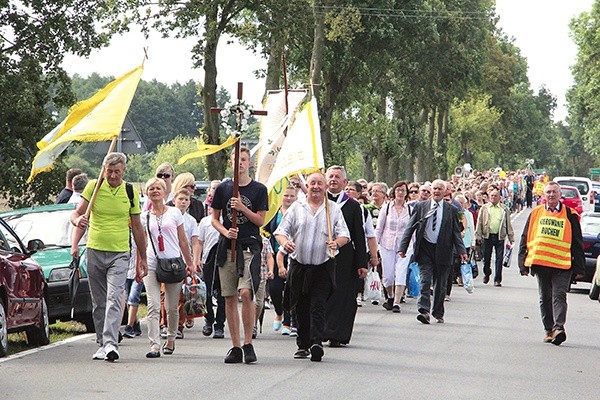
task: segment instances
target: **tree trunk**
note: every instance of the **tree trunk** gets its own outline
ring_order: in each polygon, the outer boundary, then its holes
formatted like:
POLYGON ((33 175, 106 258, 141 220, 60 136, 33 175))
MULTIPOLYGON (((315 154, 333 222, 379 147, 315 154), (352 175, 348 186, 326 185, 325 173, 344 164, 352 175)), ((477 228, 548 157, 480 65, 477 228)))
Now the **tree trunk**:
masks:
POLYGON ((283 41, 278 37, 272 36, 275 34, 272 34, 268 51, 267 67, 265 85, 265 97, 268 90, 276 90, 281 88, 282 63, 283 47, 284 49, 283 41))
POLYGON ((375 175, 373 169, 373 158, 372 153, 369 152, 368 154, 363 153, 363 157, 365 161, 365 166, 364 173, 363 175, 365 180, 369 182, 374 180, 375 179, 375 175))
POLYGON ((448 170, 447 151, 447 117, 448 111, 446 107, 438 109, 437 120, 437 150, 436 152, 438 160, 436 160, 437 167, 438 171, 438 176, 442 179, 447 179, 448 170))
MULTIPOLYGON (((205 143, 210 144, 221 144, 219 130, 219 114, 211 112, 210 107, 217 107, 216 96, 217 85, 216 82, 217 75, 216 58, 216 54, 220 33, 216 27, 217 23, 217 16, 218 8, 216 4, 206 13, 205 30, 205 35, 204 60, 203 64, 205 73, 202 93, 204 112, 204 119, 203 134, 205 143)), ((212 155, 207 156, 207 160, 206 164, 209 180, 222 179, 224 176, 227 158, 224 152, 220 151, 212 155)))

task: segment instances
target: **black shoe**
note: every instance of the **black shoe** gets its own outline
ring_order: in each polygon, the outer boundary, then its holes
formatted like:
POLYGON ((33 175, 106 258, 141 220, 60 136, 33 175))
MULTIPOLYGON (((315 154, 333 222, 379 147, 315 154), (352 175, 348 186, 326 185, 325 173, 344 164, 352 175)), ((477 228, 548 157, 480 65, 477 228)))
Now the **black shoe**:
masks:
POLYGON ((342 343, 340 341, 336 340, 330 340, 329 343, 329 347, 334 348, 338 348, 342 347, 342 343))
POLYGON ((559 345, 563 343, 566 339, 566 335, 565 331, 560 329, 557 329, 552 332, 551 337, 551 343, 558 346, 559 345))
POLYGON ((389 311, 392 310, 393 306, 393 299, 389 299, 382 304, 383 308, 389 311))
POLYGON ((309 350, 303 349, 298 349, 298 351, 294 354, 294 358, 297 359, 307 359, 310 355, 310 354, 309 350))
POLYGON ((490 278, 489 275, 485 275, 483 279, 483 283, 485 284, 489 283, 490 278))
POLYGON ((171 348, 167 347, 167 342, 165 342, 162 349, 163 349, 163 354, 168 355, 172 355, 174 352, 175 348, 175 344, 173 341, 173 347, 171 348))
POLYGON ((120 344, 122 342, 123 338, 123 334, 119 331, 118 336, 118 343, 120 344))
POLYGON ((257 361, 257 357, 254 350, 253 345, 250 343, 246 344, 245 343, 242 347, 244 358, 244 362, 247 364, 253 363, 257 361))
POLYGON ((232 347, 227 354, 224 360, 225 363, 242 363, 243 361, 243 355, 242 348, 238 347, 232 347))
POLYGON ((421 313, 417 315, 417 320, 424 324, 430 324, 430 315, 427 313, 421 313))
POLYGON ((396 313, 400 313, 401 312, 400 305, 396 304, 392 306, 392 312, 396 313))
POLYGON ((494 282, 494 286, 496 287, 500 287, 503 285, 499 282, 494 282))
POLYGON ((136 335, 133 327, 128 325, 124 328, 122 335, 126 338, 134 338, 136 335))
POLYGON ((213 337, 215 339, 223 339, 224 337, 224 330, 222 329, 215 329, 213 337))
POLYGON ((146 354, 146 358, 159 358, 160 356, 160 351, 151 351, 147 353, 146 354))
POLYGON ((321 361, 324 354, 324 351, 322 345, 318 344, 313 344, 310 349, 310 355, 311 353, 310 360, 312 361, 319 362, 321 361))
POLYGON ((136 321, 133 326, 133 330, 135 334, 135 336, 141 336, 142 332, 140 322, 138 321, 136 321))
POLYGON ((212 332, 213 334, 213 329, 212 325, 204 325, 204 326, 202 329, 202 334, 205 336, 211 336, 212 332))

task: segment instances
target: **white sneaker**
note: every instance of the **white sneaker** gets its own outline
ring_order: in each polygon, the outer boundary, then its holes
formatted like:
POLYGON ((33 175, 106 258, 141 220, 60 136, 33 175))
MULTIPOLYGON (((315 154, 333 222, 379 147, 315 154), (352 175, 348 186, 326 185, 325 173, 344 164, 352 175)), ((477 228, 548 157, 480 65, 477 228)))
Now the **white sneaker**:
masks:
POLYGON ((105 351, 103 347, 99 347, 92 357, 93 360, 104 360, 106 356, 106 355, 105 351))
POLYGON ((357 296, 356 301, 358 307, 362 307, 362 300, 359 296, 358 298, 357 296))
POLYGON ((268 300, 265 300, 264 305, 264 309, 270 310, 271 308, 270 304, 268 300))
POLYGON ((106 355, 104 359, 107 361, 112 362, 119 359, 119 355, 118 351, 114 345, 108 344, 105 348, 106 355))

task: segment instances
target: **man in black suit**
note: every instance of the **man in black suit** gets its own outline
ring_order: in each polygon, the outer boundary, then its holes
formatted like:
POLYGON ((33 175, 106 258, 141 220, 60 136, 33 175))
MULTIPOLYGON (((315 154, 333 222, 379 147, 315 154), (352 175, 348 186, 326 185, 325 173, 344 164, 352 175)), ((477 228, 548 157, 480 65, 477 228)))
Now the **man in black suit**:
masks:
POLYGON ((421 291, 418 301, 418 314, 417 319, 424 324, 429 324, 431 307, 430 292, 431 285, 433 282, 434 297, 432 313, 438 323, 444 323, 444 300, 446 292, 448 277, 453 264, 453 249, 465 263, 468 257, 460 233, 460 222, 458 216, 458 210, 449 203, 444 201, 443 197, 446 191, 446 183, 439 179, 432 182, 433 195, 431 199, 419 202, 414 208, 408 227, 404 232, 400 245, 399 256, 405 257, 409 243, 415 231, 414 257, 420 268, 421 284, 421 291))

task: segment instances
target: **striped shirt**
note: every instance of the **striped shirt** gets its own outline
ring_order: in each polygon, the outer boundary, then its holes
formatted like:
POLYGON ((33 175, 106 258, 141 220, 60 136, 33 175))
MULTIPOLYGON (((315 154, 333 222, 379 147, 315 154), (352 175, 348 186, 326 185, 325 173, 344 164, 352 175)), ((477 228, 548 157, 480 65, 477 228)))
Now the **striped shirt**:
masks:
MULTIPOLYGON (((296 246, 296 250, 290 256, 300 264, 309 265, 319 265, 325 263, 330 258, 330 252, 326 242, 328 239, 328 231, 325 204, 324 202, 314 214, 306 200, 297 200, 290 207, 285 214, 280 224, 274 233, 276 235, 283 235, 294 242, 296 246)), ((350 238, 350 234, 339 206, 334 201, 329 201, 330 220, 332 228, 332 240, 341 237, 350 238)))

